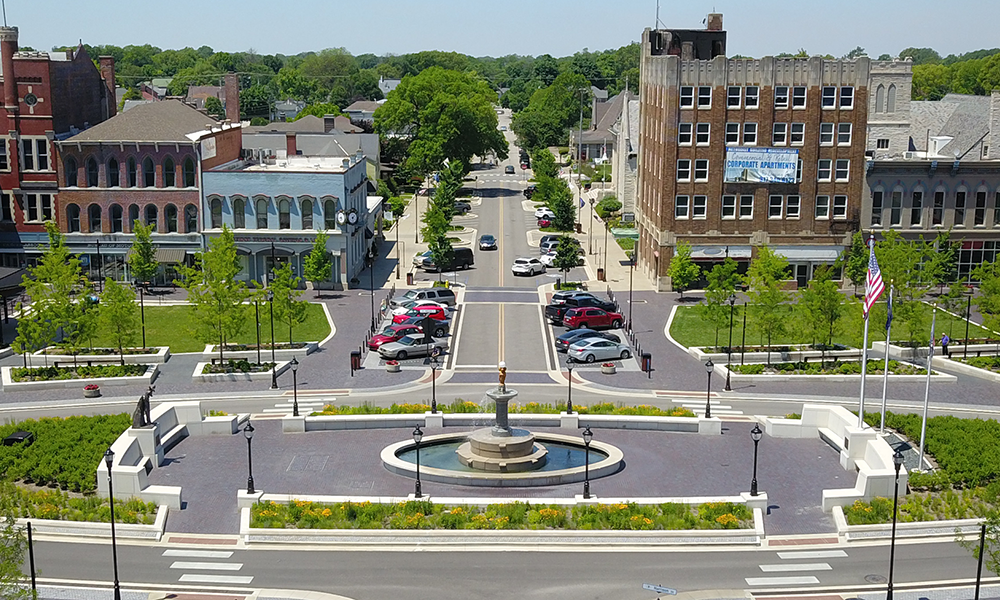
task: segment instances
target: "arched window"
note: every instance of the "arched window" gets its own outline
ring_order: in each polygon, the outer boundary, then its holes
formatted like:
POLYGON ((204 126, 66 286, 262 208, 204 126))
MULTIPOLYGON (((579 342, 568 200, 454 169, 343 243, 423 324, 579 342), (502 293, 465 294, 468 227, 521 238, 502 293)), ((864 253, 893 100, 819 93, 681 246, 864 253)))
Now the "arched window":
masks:
POLYGON ((139 207, 135 204, 129 205, 129 231, 134 233, 136 221, 139 221, 140 216, 140 212, 139 207))
POLYGON ((120 187, 120 171, 119 162, 113 157, 108 161, 107 168, 107 187, 120 187))
POLYGON ((71 156, 65 160, 65 185, 68 187, 76 187, 78 184, 78 166, 75 158, 71 156))
POLYGON ((194 233, 198 231, 198 210, 196 206, 192 204, 190 204, 185 207, 185 231, 188 233, 194 233))
POLYGON ((157 232, 158 228, 157 223, 158 213, 157 206, 150 204, 145 207, 145 224, 152 227, 153 232, 157 232))
POLYGON ((67 217, 68 231, 73 233, 80 232, 80 208, 75 204, 69 204, 67 207, 67 217))
POLYGON ((88 208, 88 215, 89 231, 93 233, 98 233, 102 231, 102 211, 100 206, 96 204, 91 204, 88 208))
POLYGON ((137 187, 138 183, 137 176, 137 168, 136 159, 133 157, 129 157, 127 161, 127 187, 137 187))
POLYGON ((185 187, 196 187, 195 174, 195 165, 193 160, 189 157, 184 160, 183 167, 183 182, 185 187))
POLYGON ((238 229, 242 229, 246 227, 245 218, 246 203, 244 199, 239 197, 234 197, 232 200, 232 207, 234 218, 234 228, 238 229))
POLYGON ((302 218, 302 229, 307 230, 313 228, 313 203, 311 199, 303 198, 300 203, 302 218))
POLYGON ((336 201, 329 199, 324 202, 324 215, 325 219, 324 222, 326 230, 337 228, 336 217, 336 201))
POLYGON ((894 84, 889 86, 888 91, 887 100, 887 104, 886 113, 895 113, 896 95, 896 88, 894 84))
POLYGON ((257 198, 255 202, 257 229, 268 229, 268 202, 266 198, 257 198))
POLYGON ((163 170, 164 187, 175 187, 176 177, 176 170, 174 161, 171 157, 167 157, 164 161, 163 170))
POLYGON ((279 220, 279 229, 290 229, 290 203, 288 199, 280 199, 278 204, 279 220))
POLYGON ((178 215, 176 206, 169 204, 165 208, 165 217, 167 225, 167 233, 178 233, 178 215))
POLYGON ((211 228, 217 229, 222 227, 222 200, 218 197, 214 197, 210 199, 211 219, 211 228))
POLYGON ((155 187, 155 167, 153 161, 149 156, 143 160, 143 187, 155 187))
POLYGON ((123 210, 121 206, 116 204, 113 204, 110 209, 111 221, 111 233, 123 233, 123 210))
POLYGON ((97 161, 91 156, 87 161, 86 165, 87 177, 87 187, 98 187, 99 183, 99 173, 97 161))
POLYGON ((881 84, 876 88, 875 99, 875 103, 874 112, 879 113, 883 112, 883 107, 885 99, 885 88, 881 84))

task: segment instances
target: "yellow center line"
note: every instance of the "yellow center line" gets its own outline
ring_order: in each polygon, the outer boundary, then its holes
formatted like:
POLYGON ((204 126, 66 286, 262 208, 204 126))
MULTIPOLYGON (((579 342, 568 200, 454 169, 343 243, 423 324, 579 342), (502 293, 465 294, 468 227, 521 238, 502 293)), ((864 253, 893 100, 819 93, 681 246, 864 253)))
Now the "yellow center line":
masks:
POLYGON ((504 329, 505 314, 504 303, 499 303, 499 324, 498 347, 498 361, 504 361, 504 329))
MULTIPOLYGON (((505 268, 502 263, 503 253, 503 245, 504 235, 503 231, 504 223, 504 207, 503 202, 498 203, 499 215, 498 254, 498 267, 499 287, 503 287, 504 283, 504 274, 505 268)), ((499 303, 499 323, 498 346, 498 361, 504 361, 504 319, 505 315, 503 302, 499 303)))

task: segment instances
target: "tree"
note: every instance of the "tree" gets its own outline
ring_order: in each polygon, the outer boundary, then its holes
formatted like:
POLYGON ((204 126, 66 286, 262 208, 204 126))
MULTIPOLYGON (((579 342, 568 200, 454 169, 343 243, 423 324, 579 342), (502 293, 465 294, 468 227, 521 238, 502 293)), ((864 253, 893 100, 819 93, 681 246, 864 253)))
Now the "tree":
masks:
POLYGON ((543 85, 547 86, 552 84, 559 74, 559 66, 555 59, 550 54, 544 54, 536 58, 532 68, 534 77, 542 82, 543 85))
POLYGON ((853 235, 851 246, 847 253, 847 257, 845 264, 844 272, 852 282, 856 294, 857 292, 858 284, 865 280, 869 261, 869 250, 866 244, 863 232, 859 231, 853 235))
POLYGON ((153 229, 152 225, 142 225, 138 219, 133 223, 134 240, 128 262, 132 272, 132 276, 135 281, 146 284, 152 281, 158 272, 158 264, 155 259, 155 249, 152 242, 151 234, 153 229))
POLYGON ((273 293, 274 319, 288 324, 289 344, 293 343, 292 333, 293 325, 304 323, 306 316, 307 302, 298 299, 301 293, 298 289, 301 280, 293 275, 290 264, 286 263, 274 271, 274 276, 268 287, 273 293))
POLYGON ((913 65, 912 88, 911 96, 913 100, 927 100, 936 101, 944 97, 951 89, 952 72, 950 68, 944 65, 936 64, 913 65))
POLYGON ((847 53, 843 58, 845 60, 853 60, 857 58, 863 56, 867 56, 864 48, 860 46, 856 46, 856 47, 847 53))
POLYGON ((619 212, 622 208, 622 203, 613 196, 606 197, 596 204, 595 209, 597 213, 602 219, 606 219, 619 212))
POLYGON ((124 348, 134 346, 137 337, 139 325, 139 309, 135 300, 134 292, 126 286, 107 277, 101 297, 100 324, 107 333, 120 354, 121 364, 124 365, 124 348))
POLYGON ((554 178, 558 176, 559 169, 554 156, 548 149, 539 149, 531 153, 532 167, 535 177, 547 177, 554 178))
POLYGON ((675 248, 674 254, 671 260, 668 273, 671 279, 671 286, 680 293, 680 297, 682 300, 684 290, 688 289, 700 277, 701 269, 691 260, 691 246, 685 242, 679 241, 675 248))
POLYGON ((210 96, 205 99, 204 107, 209 116, 218 119, 225 119, 225 111, 221 101, 216 96, 210 96))
POLYGON ((898 56, 904 59, 908 57, 912 59, 914 65, 941 63, 941 57, 938 52, 930 48, 918 48, 910 47, 901 50, 898 56))
POLYGON ((781 286, 786 273, 787 265, 786 259, 778 255, 767 246, 761 246, 757 256, 751 263, 745 279, 749 285, 750 310, 753 317, 753 326, 767 341, 768 353, 766 362, 770 365, 770 349, 773 338, 784 335, 787 327, 787 296, 781 286))
POLYGON ((574 237, 567 235, 562 235, 559 239, 556 251, 556 255, 553 260, 553 264, 560 272, 564 273, 564 280, 568 278, 568 274, 570 270, 578 266, 582 249, 579 241, 574 237))
MULTIPOLYGON (((965 309, 966 295, 967 289, 964 283, 960 281, 952 281, 948 287, 948 291, 938 296, 937 301, 945 311, 955 314, 965 309)), ((953 330, 957 319, 949 319, 949 337, 953 337, 953 330)))
POLYGON ((14 501, 15 495, 6 491, 0 495, 0 597, 11 600, 26 600, 37 597, 28 586, 24 585, 25 578, 22 568, 28 548, 25 527, 17 523, 18 514, 14 501))
POLYGON ((318 289, 315 284, 329 281, 332 277, 332 257, 326 246, 328 237, 325 231, 318 232, 311 251, 304 259, 304 276, 306 280, 312 282, 316 291, 318 297, 318 289))
POLYGON ((804 322, 804 329, 810 337, 814 346, 819 339, 822 353, 821 361, 825 364, 825 351, 832 346, 832 341, 837 329, 838 321, 843 314, 844 306, 844 298, 839 292, 836 284, 832 279, 832 270, 824 264, 815 270, 813 279, 809 283, 807 287, 799 290, 799 303, 803 310, 804 322))
POLYGON ((317 103, 308 105, 291 120, 296 121, 310 115, 316 116, 322 118, 326 115, 334 115, 338 116, 343 114, 337 105, 330 103, 317 103))
POLYGON ((973 271, 972 277, 980 281, 979 295, 974 302, 982 316, 984 328, 994 332, 1000 331, 1000 263, 994 262, 982 264, 973 271))
POLYGON ((533 94, 527 107, 514 117, 511 127, 517 136, 519 145, 524 148, 534 150, 566 144, 568 129, 579 120, 581 108, 586 116, 589 112, 590 82, 580 74, 567 72, 559 75, 550 86, 540 89, 533 94))
POLYGON ((705 291, 705 302, 701 307, 702 318, 715 325, 715 346, 718 347, 718 338, 720 329, 727 327, 730 323, 732 309, 726 306, 741 278, 737 273, 737 262, 728 256, 722 263, 716 263, 707 275, 707 285, 705 291))
POLYGON ((926 275, 925 279, 932 285, 942 286, 953 281, 957 278, 957 263, 959 243, 950 241, 951 230, 946 231, 939 231, 932 245, 926 248, 929 252, 924 267, 926 275))
POLYGON ((577 210, 573 195, 564 179, 543 176, 538 178, 535 194, 533 200, 543 203, 551 209, 555 215, 552 226, 558 231, 575 231, 576 214, 577 210))

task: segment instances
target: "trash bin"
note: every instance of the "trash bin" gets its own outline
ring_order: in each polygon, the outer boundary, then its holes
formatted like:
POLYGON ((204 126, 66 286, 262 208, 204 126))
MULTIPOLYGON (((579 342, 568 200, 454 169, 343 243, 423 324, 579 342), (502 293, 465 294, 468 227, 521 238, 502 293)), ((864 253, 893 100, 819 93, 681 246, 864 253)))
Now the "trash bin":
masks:
POLYGON ((556 280, 554 289, 558 291, 559 290, 561 289, 561 277, 557 277, 556 280))
POLYGON ((361 350, 352 350, 350 355, 351 365, 351 370, 360 370, 361 366, 361 350))
POLYGON ((604 268, 598 268, 597 271, 597 280, 600 281, 605 281, 605 272, 604 268))
POLYGON ((406 277, 406 283, 409 287, 413 285, 413 272, 407 272, 406 277))
POLYGON ((576 223, 575 225, 576 229, 576 233, 582 233, 582 223, 576 223))
POLYGON ((642 353, 641 358, 641 367, 642 371, 650 372, 651 368, 651 353, 642 353))

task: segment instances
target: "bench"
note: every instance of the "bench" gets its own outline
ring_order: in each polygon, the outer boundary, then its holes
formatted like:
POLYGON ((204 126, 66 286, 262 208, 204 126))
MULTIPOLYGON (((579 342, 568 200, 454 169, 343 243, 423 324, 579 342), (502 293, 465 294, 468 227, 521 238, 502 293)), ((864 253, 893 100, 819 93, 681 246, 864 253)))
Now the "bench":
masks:
POLYGON ((93 359, 70 361, 53 361, 53 365, 57 368, 62 367, 88 366, 93 366, 95 363, 101 365, 107 365, 111 364, 116 365, 121 365, 121 360, 119 356, 109 356, 97 359, 93 359))
POLYGON ((844 437, 837 434, 831 429, 819 426, 818 431, 821 440, 822 440, 839 452, 844 450, 846 446, 844 437))

